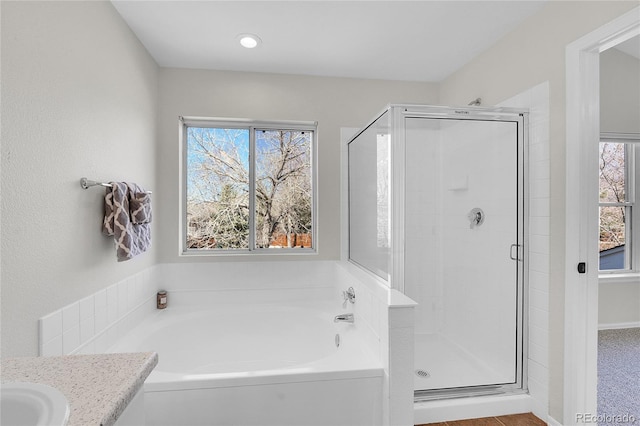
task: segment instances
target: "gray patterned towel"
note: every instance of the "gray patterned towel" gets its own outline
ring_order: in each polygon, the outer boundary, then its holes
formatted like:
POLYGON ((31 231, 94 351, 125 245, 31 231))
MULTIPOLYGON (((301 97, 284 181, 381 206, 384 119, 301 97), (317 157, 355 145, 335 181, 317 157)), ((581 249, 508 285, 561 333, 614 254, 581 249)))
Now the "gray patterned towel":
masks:
POLYGON ((103 223, 103 234, 114 237, 117 259, 119 261, 126 261, 141 253, 145 252, 151 245, 150 227, 149 223, 151 219, 151 209, 150 196, 136 184, 120 182, 111 182, 112 188, 107 188, 105 196, 105 215, 103 223), (133 204, 134 209, 130 208, 133 204))
POLYGON ((150 194, 144 192, 130 193, 129 207, 131 222, 135 224, 139 224, 150 223, 152 218, 151 207, 151 199, 150 194))

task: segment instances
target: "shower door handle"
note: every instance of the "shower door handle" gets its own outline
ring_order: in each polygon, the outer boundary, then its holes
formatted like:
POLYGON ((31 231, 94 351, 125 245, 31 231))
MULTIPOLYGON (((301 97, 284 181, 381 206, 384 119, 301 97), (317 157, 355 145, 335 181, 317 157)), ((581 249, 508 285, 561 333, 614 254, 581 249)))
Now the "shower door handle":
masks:
POLYGON ((516 244, 512 244, 510 247, 510 259, 516 261, 522 261, 522 260, 519 255, 519 250, 521 246, 522 245, 516 244), (515 251, 515 256, 514 254, 515 251))

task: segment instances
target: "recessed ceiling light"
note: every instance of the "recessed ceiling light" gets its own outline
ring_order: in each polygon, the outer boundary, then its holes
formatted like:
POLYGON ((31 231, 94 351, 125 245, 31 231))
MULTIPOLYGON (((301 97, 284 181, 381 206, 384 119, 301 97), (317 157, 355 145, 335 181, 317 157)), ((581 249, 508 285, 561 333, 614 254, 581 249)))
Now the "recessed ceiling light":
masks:
POLYGON ((240 43, 243 47, 251 49, 257 47, 261 42, 261 40, 257 35, 253 34, 245 33, 237 36, 238 39, 240 43))

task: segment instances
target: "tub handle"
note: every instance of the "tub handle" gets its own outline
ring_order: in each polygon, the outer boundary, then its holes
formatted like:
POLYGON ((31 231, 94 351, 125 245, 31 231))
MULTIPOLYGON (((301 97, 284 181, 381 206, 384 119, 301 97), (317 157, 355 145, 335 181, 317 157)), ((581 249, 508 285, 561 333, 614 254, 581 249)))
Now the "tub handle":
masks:
POLYGON ((346 308, 347 302, 348 301, 353 304, 355 303, 355 297, 356 299, 355 291, 353 287, 349 287, 346 291, 343 291, 343 307, 346 308))

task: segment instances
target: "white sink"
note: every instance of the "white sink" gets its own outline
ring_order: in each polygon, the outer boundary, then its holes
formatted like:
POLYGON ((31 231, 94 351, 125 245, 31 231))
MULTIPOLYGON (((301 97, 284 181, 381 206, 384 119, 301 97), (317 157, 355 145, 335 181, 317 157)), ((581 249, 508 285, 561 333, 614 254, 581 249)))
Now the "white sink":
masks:
POLYGON ((70 411, 68 402, 65 396, 58 390, 49 386, 41 384, 21 382, 7 382, 0 385, 0 398, 1 402, 0 413, 0 425, 5 426, 63 426, 67 423, 70 411))

